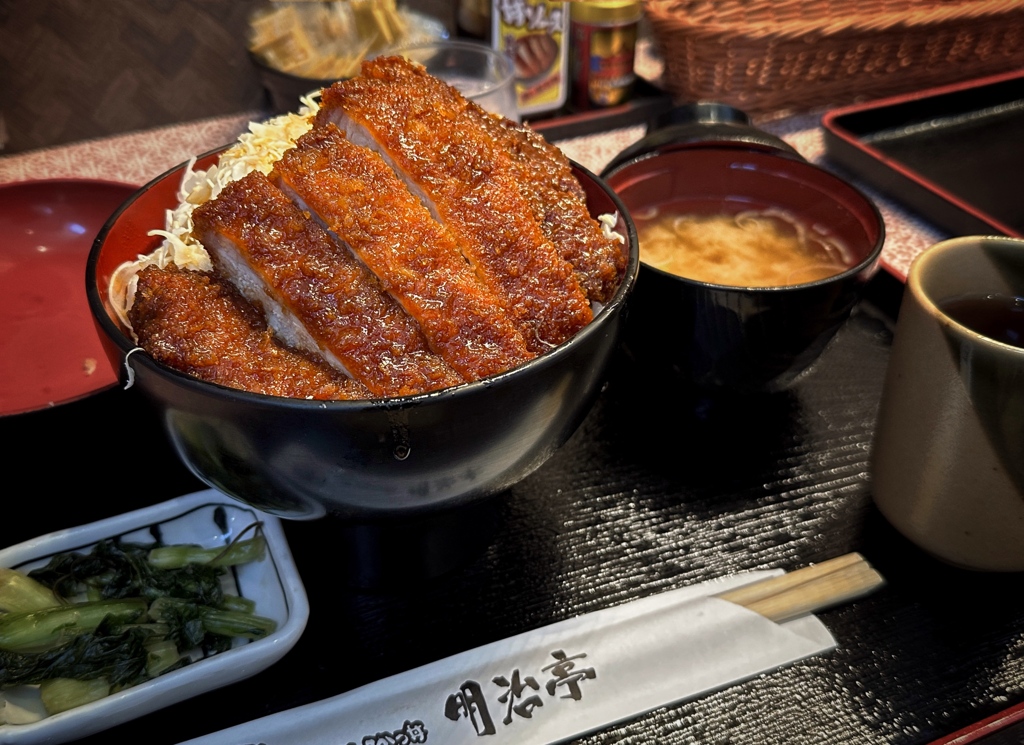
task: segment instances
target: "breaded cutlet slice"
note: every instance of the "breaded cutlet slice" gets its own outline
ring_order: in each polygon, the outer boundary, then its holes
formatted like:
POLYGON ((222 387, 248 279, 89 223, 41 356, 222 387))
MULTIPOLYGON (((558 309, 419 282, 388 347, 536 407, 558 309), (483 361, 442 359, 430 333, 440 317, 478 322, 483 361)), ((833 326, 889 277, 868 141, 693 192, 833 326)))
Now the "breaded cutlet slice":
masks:
POLYGON ((500 142, 509 155, 522 189, 544 234, 559 250, 563 258, 575 268, 577 279, 590 300, 604 303, 611 299, 625 275, 626 256, 618 239, 607 235, 597 220, 592 217, 585 201, 577 192, 583 191, 564 155, 535 132, 510 120, 490 114, 471 101, 468 112, 500 142))
POLYGON ((172 264, 165 268, 150 265, 139 272, 137 289, 128 315, 139 345, 156 360, 178 371, 206 381, 249 392, 293 398, 324 400, 347 400, 371 398, 371 393, 364 386, 345 376, 322 361, 288 347, 279 342, 268 327, 260 310, 245 300, 229 282, 212 273, 183 270, 172 264))
POLYGON ((378 277, 384 287, 418 323, 431 348, 467 380, 475 380, 511 369, 535 356, 501 304, 481 282, 461 254, 453 236, 438 223, 377 154, 351 142, 331 123, 319 123, 277 162, 270 178, 298 205, 322 223, 340 244, 348 248, 378 277))
MULTIPOLYGON (((471 100, 466 101, 465 113, 488 133, 508 156, 517 182, 544 234, 575 269, 577 279, 590 300, 604 303, 609 300, 625 275, 626 258, 617 240, 606 235, 599 222, 591 215, 586 203, 586 195, 574 174, 569 161, 561 151, 529 127, 488 112, 471 100)), ((375 79, 395 82, 412 81, 426 89, 443 90, 448 84, 428 74, 424 68, 399 57, 380 57, 367 61, 362 67, 362 74, 375 79)))
POLYGON ((462 252, 487 287, 513 317, 534 353, 540 353, 569 339, 593 318, 590 304, 576 277, 574 268, 544 235, 518 185, 508 155, 502 152, 499 142, 465 114, 467 100, 451 87, 425 86, 418 81, 377 79, 361 76, 338 82, 323 90, 316 122, 340 126, 353 142, 376 150, 434 215, 455 237, 462 252))
POLYGON ((210 253, 216 267, 252 302, 262 306, 272 329, 288 344, 324 358, 333 367, 365 385, 377 398, 411 395, 461 384, 465 380, 430 348, 417 323, 384 290, 376 276, 288 198, 258 169, 224 187, 217 197, 197 207, 192 214, 195 234, 210 253))

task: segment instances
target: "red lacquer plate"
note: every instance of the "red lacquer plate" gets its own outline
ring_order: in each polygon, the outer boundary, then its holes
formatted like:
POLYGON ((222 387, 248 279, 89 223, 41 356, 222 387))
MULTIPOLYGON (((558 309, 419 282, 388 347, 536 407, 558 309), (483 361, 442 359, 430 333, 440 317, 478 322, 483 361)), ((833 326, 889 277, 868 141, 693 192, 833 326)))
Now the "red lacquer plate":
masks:
POLYGON ((0 186, 0 416, 30 412, 74 401, 116 385, 117 377, 104 352, 87 303, 85 288, 85 266, 94 239, 109 216, 137 190, 137 186, 107 181, 63 179, 23 181, 0 186))

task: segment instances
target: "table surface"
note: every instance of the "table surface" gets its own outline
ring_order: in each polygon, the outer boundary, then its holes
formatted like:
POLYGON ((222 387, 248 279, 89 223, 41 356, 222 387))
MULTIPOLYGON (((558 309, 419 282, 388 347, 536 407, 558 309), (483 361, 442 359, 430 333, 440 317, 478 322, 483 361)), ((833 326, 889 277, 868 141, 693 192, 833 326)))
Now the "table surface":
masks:
MULTIPOLYGON (((625 357, 616 358, 606 387, 578 431, 551 460, 517 486, 472 510, 406 523, 352 525, 330 519, 286 523, 286 532, 311 603, 310 623, 293 651, 263 673, 80 741, 173 743, 322 698, 464 650, 582 613, 742 570, 779 567, 788 570, 858 550, 886 576, 887 586, 868 597, 818 614, 838 642, 835 650, 583 738, 580 743, 927 743, 1024 700, 1024 603, 1017 575, 986 575, 957 570, 931 559, 895 533, 873 507, 868 463, 877 408, 902 284, 898 280, 915 254, 943 236, 896 205, 874 194, 886 220, 885 271, 811 372, 789 392, 744 398, 694 398, 658 381, 638 381, 625 357)), ((0 546, 206 487, 184 469, 167 446, 160 424, 132 390, 115 389, 51 410, 1 419, 8 498, 22 503, 19 517, 0 520, 0 546)), ((0 182, 40 178, 96 178, 141 184, 191 156, 231 141, 259 111, 229 117, 0 158, 0 182)), ((568 155, 596 173, 617 152, 644 134, 641 126, 559 142, 568 155)), ((765 122, 812 161, 824 162, 817 116, 765 122)))

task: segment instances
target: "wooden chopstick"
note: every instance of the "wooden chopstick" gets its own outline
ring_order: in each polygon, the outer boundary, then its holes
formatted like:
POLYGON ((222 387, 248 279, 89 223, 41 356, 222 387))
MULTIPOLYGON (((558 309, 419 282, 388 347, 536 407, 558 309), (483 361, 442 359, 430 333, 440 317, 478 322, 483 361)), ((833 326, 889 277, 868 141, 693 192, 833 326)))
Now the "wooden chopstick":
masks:
POLYGON ((858 553, 854 552, 785 574, 721 593, 717 597, 743 606, 779 623, 862 597, 884 585, 886 580, 858 553))

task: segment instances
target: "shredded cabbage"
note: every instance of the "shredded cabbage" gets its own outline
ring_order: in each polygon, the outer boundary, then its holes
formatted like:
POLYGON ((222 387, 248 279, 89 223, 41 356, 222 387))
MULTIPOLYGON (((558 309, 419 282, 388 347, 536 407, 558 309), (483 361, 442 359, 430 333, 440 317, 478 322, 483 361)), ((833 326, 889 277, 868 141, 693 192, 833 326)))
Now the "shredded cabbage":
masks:
POLYGON ((618 212, 614 213, 607 213, 599 215, 598 218, 603 236, 607 239, 616 241, 624 245, 626 241, 624 236, 614 230, 618 220, 618 212))
POLYGON ((137 273, 146 266, 154 264, 162 268, 172 263, 183 269, 209 271, 212 267, 208 251, 193 234, 192 212, 196 207, 217 196, 226 185, 243 177, 255 169, 268 175, 273 166, 296 141, 312 127, 312 119, 318 109, 319 91, 303 97, 298 112, 285 114, 263 122, 251 122, 246 133, 220 155, 218 162, 205 171, 194 169, 196 159, 192 158, 185 167, 178 193, 179 206, 166 212, 165 228, 152 230, 147 235, 164 237, 161 245, 151 253, 138 256, 136 260, 122 263, 112 275, 108 295, 112 306, 125 327, 132 329, 127 315, 132 305, 137 286, 137 273))

